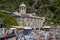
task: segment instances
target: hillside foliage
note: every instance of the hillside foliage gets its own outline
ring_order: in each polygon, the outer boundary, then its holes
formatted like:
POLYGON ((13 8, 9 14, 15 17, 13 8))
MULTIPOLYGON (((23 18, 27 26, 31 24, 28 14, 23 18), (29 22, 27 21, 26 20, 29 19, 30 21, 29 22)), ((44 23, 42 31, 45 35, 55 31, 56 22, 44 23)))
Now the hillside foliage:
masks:
POLYGON ((3 12, 0 11, 0 17, 2 17, 4 21, 3 25, 2 26, 4 29, 6 27, 7 28, 11 27, 13 25, 14 26, 18 26, 18 24, 16 20, 14 15, 11 16, 10 14, 3 12))
POLYGON ((18 11, 19 10, 19 6, 23 1, 27 6, 27 12, 35 12, 38 16, 43 17, 47 18, 46 19, 47 24, 48 23, 52 22, 56 24, 56 23, 59 24, 60 24, 60 0, 1 0, 0 3, 0 9, 3 10, 7 10, 11 12, 18 11))

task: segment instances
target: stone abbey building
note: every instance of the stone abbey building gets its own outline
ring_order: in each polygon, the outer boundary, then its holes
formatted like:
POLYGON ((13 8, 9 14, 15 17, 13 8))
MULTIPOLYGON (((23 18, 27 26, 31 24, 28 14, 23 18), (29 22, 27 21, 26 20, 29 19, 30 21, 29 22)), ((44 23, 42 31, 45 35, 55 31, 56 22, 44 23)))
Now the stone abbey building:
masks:
POLYGON ((41 28, 43 26, 43 22, 45 22, 45 17, 40 17, 38 16, 34 13, 26 13, 26 7, 27 7, 23 2, 19 7, 19 12, 16 11, 15 13, 14 11, 14 15, 16 16, 17 21, 20 27, 21 26, 26 26, 34 28, 41 28))

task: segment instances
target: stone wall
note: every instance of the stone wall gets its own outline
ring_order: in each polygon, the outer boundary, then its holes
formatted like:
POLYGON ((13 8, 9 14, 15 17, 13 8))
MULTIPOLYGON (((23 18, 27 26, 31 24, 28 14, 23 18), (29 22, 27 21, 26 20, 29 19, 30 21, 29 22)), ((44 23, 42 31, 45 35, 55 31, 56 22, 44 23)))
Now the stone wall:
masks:
POLYGON ((56 31, 60 31, 60 25, 55 25, 57 26, 54 25, 50 27, 52 27, 52 29, 50 30, 56 31))
POLYGON ((19 26, 29 26, 33 28, 40 28, 44 25, 43 24, 44 21, 39 19, 26 17, 19 17, 21 18, 17 18, 17 23, 18 21, 19 26))

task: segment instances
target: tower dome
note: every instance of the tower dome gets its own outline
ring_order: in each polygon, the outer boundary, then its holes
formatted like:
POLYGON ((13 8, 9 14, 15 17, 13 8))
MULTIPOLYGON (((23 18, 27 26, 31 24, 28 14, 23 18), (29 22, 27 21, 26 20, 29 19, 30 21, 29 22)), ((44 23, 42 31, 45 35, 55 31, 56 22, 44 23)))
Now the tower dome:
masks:
POLYGON ((23 2, 20 6, 21 8, 21 6, 26 7, 26 6, 23 2))
POLYGON ((23 2, 19 7, 19 13, 25 15, 26 13, 26 6, 23 2))

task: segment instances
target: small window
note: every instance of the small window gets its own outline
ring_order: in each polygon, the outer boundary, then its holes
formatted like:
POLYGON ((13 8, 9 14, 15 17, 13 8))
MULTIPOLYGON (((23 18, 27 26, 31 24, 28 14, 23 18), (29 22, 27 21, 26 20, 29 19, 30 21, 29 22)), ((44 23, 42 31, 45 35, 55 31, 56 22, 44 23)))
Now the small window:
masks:
POLYGON ((27 18, 27 21, 29 21, 29 18, 27 18))
POLYGON ((23 7, 22 8, 23 10, 23 7))

